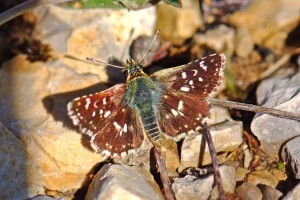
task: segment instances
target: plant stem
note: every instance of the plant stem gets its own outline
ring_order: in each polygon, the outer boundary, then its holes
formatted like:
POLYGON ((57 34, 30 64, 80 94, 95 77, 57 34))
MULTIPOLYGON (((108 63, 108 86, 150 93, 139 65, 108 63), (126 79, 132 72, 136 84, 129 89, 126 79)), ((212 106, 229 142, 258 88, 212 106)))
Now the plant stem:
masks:
POLYGON ((291 120, 300 121, 300 115, 295 113, 288 112, 276 109, 250 104, 236 102, 224 100, 212 99, 208 99, 208 100, 212 105, 216 105, 229 108, 238 109, 252 112, 259 113, 269 114, 270 115, 282 118, 291 119, 291 120))

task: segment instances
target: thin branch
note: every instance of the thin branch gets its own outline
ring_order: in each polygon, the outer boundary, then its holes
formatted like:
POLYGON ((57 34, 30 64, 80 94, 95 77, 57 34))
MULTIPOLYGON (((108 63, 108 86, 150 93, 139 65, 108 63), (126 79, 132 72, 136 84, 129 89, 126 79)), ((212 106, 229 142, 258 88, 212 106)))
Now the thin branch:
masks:
POLYGON ((160 173, 160 178, 163 186, 164 194, 166 200, 175 200, 175 196, 173 192, 171 187, 171 183, 166 170, 166 166, 163 157, 162 157, 160 149, 156 147, 155 146, 153 150, 157 165, 158 169, 160 173))
POLYGON ((260 79, 263 79, 269 76, 275 72, 279 69, 286 63, 288 62, 291 57, 291 54, 287 54, 283 56, 277 61, 277 62, 273 64, 265 71, 260 75, 260 79))
POLYGON ((218 189, 220 197, 219 199, 221 200, 225 200, 226 199, 224 191, 222 184, 222 182, 219 165, 217 159, 216 153, 212 139, 211 135, 206 122, 205 122, 201 125, 203 129, 203 135, 207 143, 210 153, 213 167, 214 171, 214 179, 218 189))
POLYGON ((258 113, 268 114, 274 116, 282 118, 291 119, 291 120, 300 121, 300 115, 298 114, 280 110, 279 109, 269 108, 261 106, 250 104, 236 102, 224 100, 212 99, 208 99, 208 100, 212 105, 216 105, 229 108, 243 110, 258 113))
POLYGON ((7 10, 0 14, 0 25, 1 25, 14 18, 25 13, 26 12, 34 8, 44 4, 56 4, 68 2, 72 1, 74 0, 29 0, 7 10))

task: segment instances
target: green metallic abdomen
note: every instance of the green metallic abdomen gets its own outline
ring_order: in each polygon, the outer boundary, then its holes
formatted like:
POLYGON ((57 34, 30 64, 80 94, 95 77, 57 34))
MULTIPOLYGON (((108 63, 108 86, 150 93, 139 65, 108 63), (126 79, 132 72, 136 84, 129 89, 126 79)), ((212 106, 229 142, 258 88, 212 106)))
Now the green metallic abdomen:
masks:
POLYGON ((141 119, 145 131, 152 142, 156 144, 159 144, 161 140, 161 132, 158 123, 156 115, 157 111, 156 105, 159 105, 160 100, 162 95, 161 92, 161 88, 159 84, 153 81, 150 77, 146 76, 143 76, 135 78, 128 83, 127 88, 125 95, 125 103, 131 108, 137 111, 141 119))

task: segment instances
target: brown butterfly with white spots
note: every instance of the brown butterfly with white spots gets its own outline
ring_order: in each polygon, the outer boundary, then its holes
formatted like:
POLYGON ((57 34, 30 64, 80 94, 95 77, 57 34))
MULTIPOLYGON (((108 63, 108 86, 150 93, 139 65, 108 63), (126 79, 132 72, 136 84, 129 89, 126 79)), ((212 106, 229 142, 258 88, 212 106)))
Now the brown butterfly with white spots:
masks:
POLYGON ((77 98, 68 103, 68 115, 72 120, 74 125, 79 127, 79 129, 82 133, 87 134, 91 137, 91 145, 95 151, 108 156, 122 155, 141 146, 145 133, 155 145, 161 146, 163 137, 171 138, 177 141, 186 135, 195 130, 199 129, 201 121, 205 118, 209 116, 210 106, 206 99, 215 91, 220 84, 223 78, 223 72, 225 65, 225 55, 212 54, 206 57, 178 67, 158 71, 150 76, 144 73, 140 64, 131 59, 127 61, 125 68, 128 74, 126 83, 121 83, 101 92, 77 98))

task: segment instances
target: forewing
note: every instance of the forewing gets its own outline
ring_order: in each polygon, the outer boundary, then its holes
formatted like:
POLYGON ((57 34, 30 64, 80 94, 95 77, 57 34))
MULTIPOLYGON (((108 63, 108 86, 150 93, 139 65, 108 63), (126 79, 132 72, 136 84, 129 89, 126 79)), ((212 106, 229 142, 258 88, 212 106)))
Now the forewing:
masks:
POLYGON ((142 132, 136 128, 140 123, 135 114, 135 113, 123 105, 123 96, 126 88, 126 84, 119 84, 104 91, 86 96, 77 98, 68 103, 68 114, 75 126, 78 126, 81 133, 87 134, 92 137, 91 142, 92 147, 98 152, 109 155, 120 154, 123 152, 128 152, 128 150, 139 147, 141 145, 143 138, 142 132))
POLYGON ((182 136, 181 133, 186 134, 194 130, 198 129, 202 119, 209 116, 210 107, 208 103, 205 99, 215 91, 223 79, 223 72, 225 65, 225 57, 223 54, 219 55, 214 54, 179 67, 159 71, 153 74, 151 77, 159 82, 163 88, 163 94, 162 102, 158 109, 159 121, 162 131, 173 138, 178 139, 182 136))
POLYGON ((208 56, 179 67, 163 70, 161 70, 153 74, 151 77, 157 80, 164 85, 166 90, 175 90, 182 93, 186 95, 197 97, 199 99, 206 98, 217 89, 223 78, 223 72, 225 65, 225 57, 226 56, 222 55, 213 54, 208 56))

